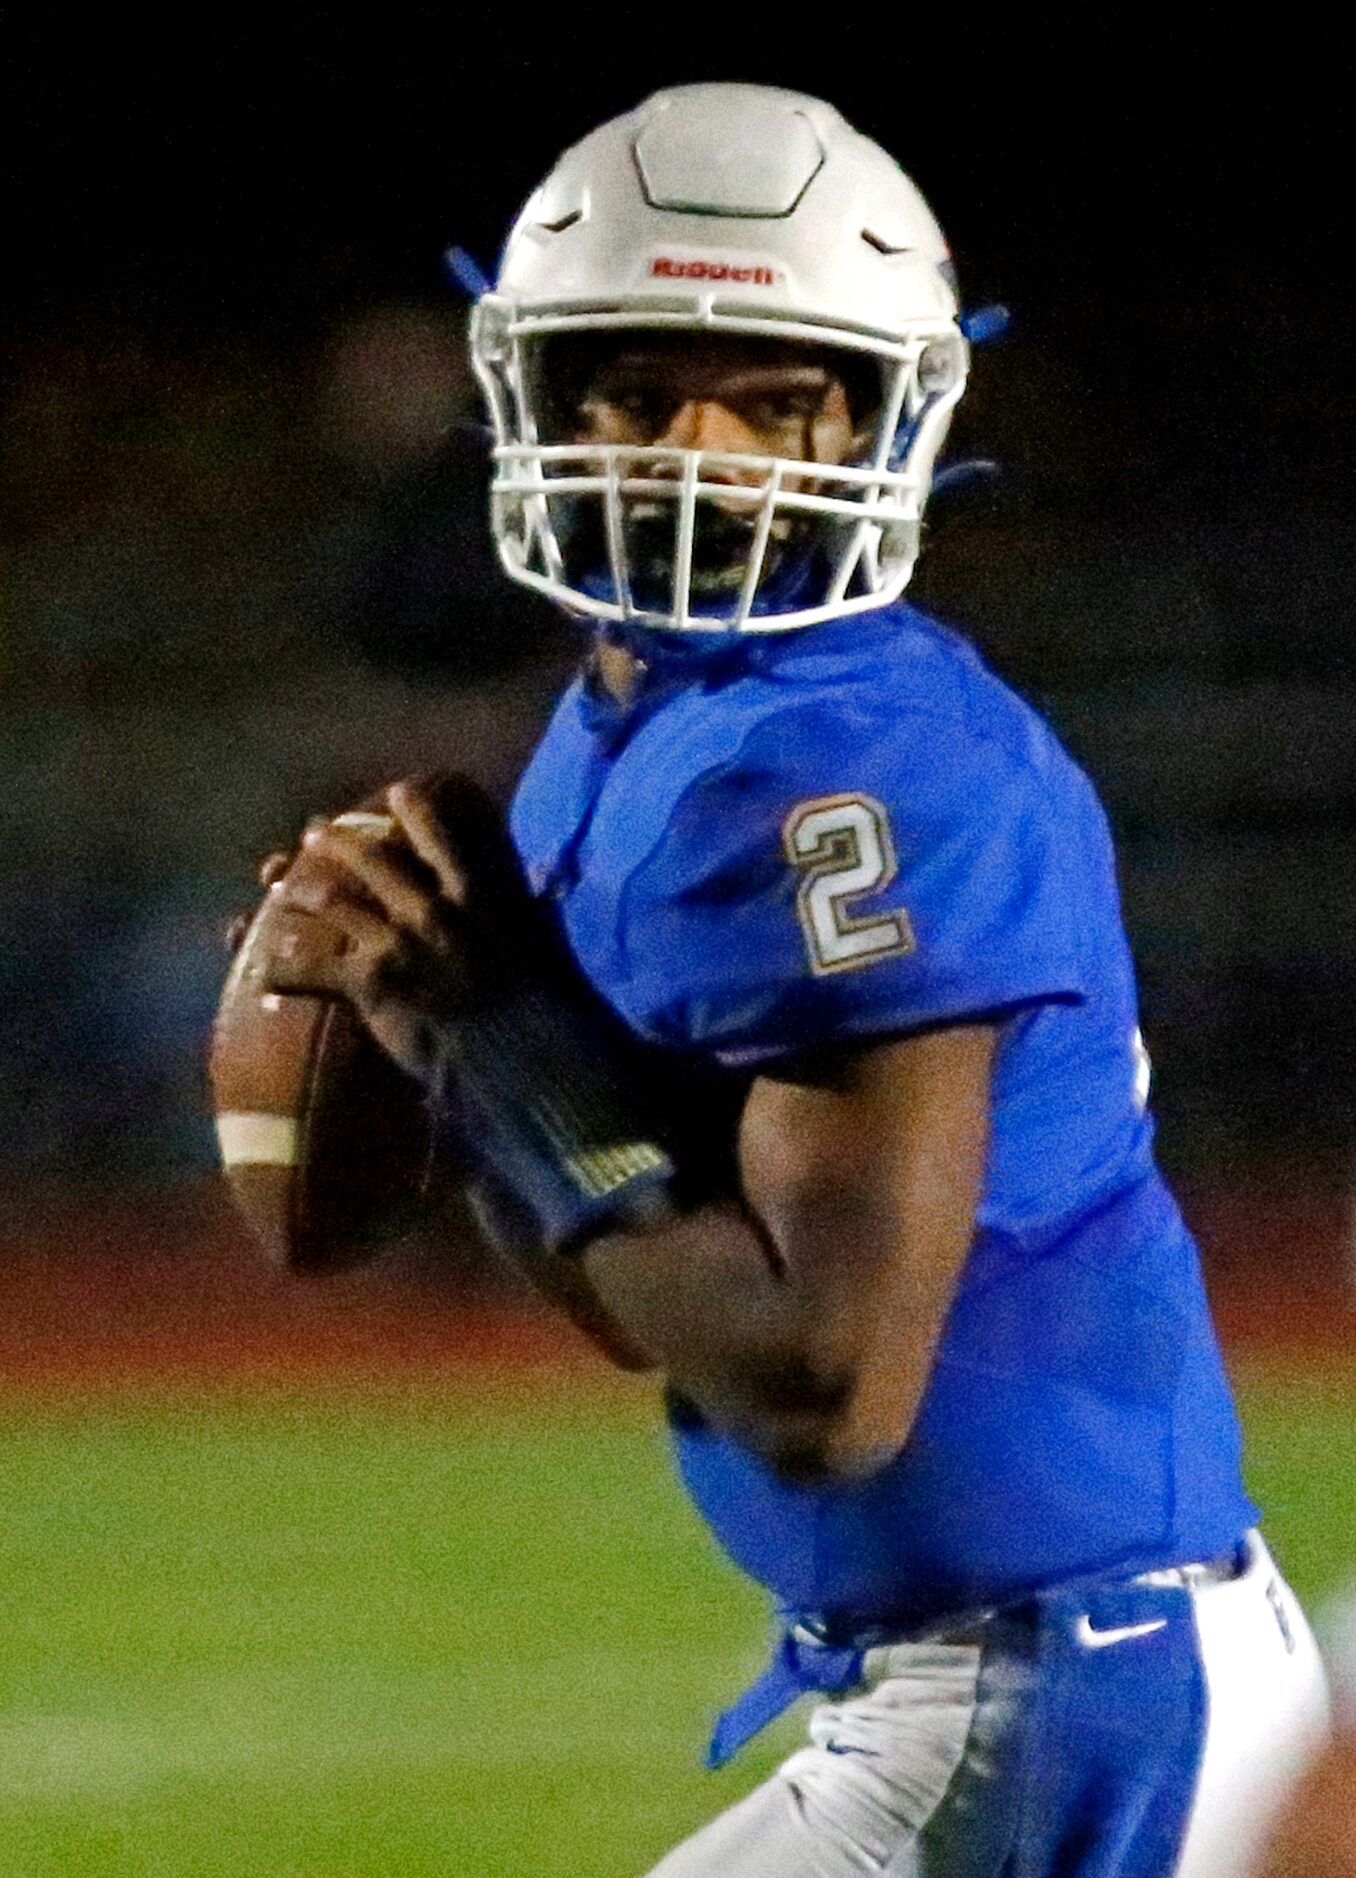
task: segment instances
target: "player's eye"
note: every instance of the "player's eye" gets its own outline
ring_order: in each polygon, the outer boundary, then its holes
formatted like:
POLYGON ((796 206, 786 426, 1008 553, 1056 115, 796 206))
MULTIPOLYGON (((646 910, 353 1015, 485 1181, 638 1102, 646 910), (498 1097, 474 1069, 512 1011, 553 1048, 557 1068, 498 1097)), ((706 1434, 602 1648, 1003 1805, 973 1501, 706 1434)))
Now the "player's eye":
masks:
POLYGON ((643 388, 635 388, 614 393, 609 400, 626 421, 638 431, 648 435, 657 435, 666 428, 677 407, 675 400, 662 392, 643 388))
POLYGON ((741 402, 741 413, 747 423, 760 430, 776 430, 814 420, 819 414, 824 398, 823 388, 816 386, 795 386, 761 392, 741 402))
POLYGON ((678 406, 676 400, 660 391, 642 387, 602 387, 584 398, 578 406, 573 430, 575 435, 588 439, 609 439, 613 441, 648 442, 663 433, 678 406))

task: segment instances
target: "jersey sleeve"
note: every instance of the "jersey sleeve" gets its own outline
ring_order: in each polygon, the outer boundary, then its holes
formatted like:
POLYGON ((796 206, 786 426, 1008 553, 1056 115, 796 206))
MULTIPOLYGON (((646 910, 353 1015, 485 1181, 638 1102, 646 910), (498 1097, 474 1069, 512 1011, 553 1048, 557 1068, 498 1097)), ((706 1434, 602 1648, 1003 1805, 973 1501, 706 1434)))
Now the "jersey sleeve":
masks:
POLYGON ((1080 956, 1078 835, 1067 825, 1056 780, 1022 754, 964 728, 926 718, 864 727, 806 710, 761 723, 733 758, 699 775, 680 796, 659 840, 626 882, 620 918, 620 975, 611 988, 620 1010, 636 1027, 668 1043, 709 1053, 731 1066, 763 1064, 836 1041, 894 1036, 1048 1001, 1079 1002, 1088 995, 1080 956))

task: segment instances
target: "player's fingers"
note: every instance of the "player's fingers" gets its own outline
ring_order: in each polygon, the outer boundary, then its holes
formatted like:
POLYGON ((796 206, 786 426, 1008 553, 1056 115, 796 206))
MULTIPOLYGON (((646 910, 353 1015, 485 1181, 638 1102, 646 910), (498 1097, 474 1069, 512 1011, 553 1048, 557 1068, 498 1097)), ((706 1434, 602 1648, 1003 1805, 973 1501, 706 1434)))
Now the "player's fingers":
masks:
POLYGON ((438 950, 446 943, 445 910, 435 884, 400 851, 349 826, 330 826, 309 830, 303 838, 304 850, 332 866, 339 877, 332 881, 313 878, 300 889, 310 897, 300 903, 319 906, 345 891, 340 879, 347 877, 349 895, 354 884, 379 908, 389 922, 438 950))
POLYGON ((427 940, 393 921, 383 908, 347 889, 341 880, 303 879, 295 883, 289 880, 275 890, 308 921, 312 916, 330 934, 341 935, 347 954, 341 991, 360 1007, 392 995, 403 1001, 442 1007, 462 999, 467 982, 466 962, 456 934, 440 924, 427 940))
POLYGON ((301 931, 309 931, 313 920, 327 932, 342 935, 347 948, 388 943, 396 936, 390 918, 379 905, 374 905, 355 879, 336 871, 327 874, 303 873, 290 875, 269 891, 291 912, 301 914, 301 931))
POLYGON ((481 906, 508 898, 525 898, 528 890, 503 812, 481 785, 462 773, 436 772, 406 779, 387 790, 388 802, 401 818, 412 847, 418 840, 422 855, 436 870, 438 853, 446 855, 465 884, 464 895, 455 893, 455 881, 448 877, 445 892, 456 900, 473 899, 481 906))
POLYGON ((267 958, 261 965, 265 989, 345 998, 361 1007, 400 949, 400 937, 381 916, 346 895, 316 902, 317 911, 310 911, 297 896, 290 897, 286 916, 279 923, 267 958))
POLYGON ((387 798, 393 812, 416 855, 433 873, 445 898, 460 907, 466 903, 467 875, 453 837, 437 807, 432 790, 421 781, 400 781, 387 790, 387 798))
POLYGON ((277 923, 268 955, 258 960, 254 968, 260 973, 265 991, 337 997, 346 996, 352 944, 349 934, 325 919, 301 910, 289 910, 289 915, 277 923))
POLYGON ((258 872, 259 884, 266 889, 270 887, 286 873, 294 858, 294 851, 277 850, 269 853, 260 864, 258 872))

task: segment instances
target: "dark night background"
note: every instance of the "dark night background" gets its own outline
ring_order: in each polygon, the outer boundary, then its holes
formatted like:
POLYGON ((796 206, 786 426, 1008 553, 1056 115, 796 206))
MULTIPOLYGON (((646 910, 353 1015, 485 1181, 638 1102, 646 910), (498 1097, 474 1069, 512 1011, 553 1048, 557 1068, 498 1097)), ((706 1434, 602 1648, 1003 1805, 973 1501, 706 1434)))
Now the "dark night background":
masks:
POLYGON ((1012 335, 981 355, 954 442, 1003 461, 997 490, 938 509, 915 597, 975 634, 997 666, 1043 705, 1101 785, 1117 828, 1168 1163, 1192 1179, 1340 1181, 1353 1156, 1352 1072, 1356 1065, 1356 673, 1352 658, 1350 56, 1298 12, 1251 30, 1069 11, 1058 24, 929 10, 836 25, 833 10, 718 25, 709 13, 563 14, 546 29, 506 10, 334 27, 316 13, 263 26, 11 25, 1 99, 8 194, 1 330, 12 369, 0 456, 5 789, 0 1163, 29 1182, 171 1182, 212 1165, 199 1058, 222 967, 216 929, 251 893, 250 861, 311 813, 448 752, 506 788, 571 654, 560 628, 498 579, 482 536, 483 482, 455 298, 439 257, 456 240, 491 264, 511 215, 563 145, 665 83, 734 76, 825 94, 914 174, 952 239, 968 304, 1009 303, 1012 335))

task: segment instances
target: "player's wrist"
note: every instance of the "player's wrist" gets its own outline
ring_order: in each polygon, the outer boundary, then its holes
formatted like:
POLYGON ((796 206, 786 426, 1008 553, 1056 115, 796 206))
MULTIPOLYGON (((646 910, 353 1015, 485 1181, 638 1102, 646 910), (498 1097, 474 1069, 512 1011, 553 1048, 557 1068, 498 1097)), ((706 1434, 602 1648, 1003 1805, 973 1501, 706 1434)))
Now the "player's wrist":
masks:
POLYGON ((524 979, 508 992, 443 1021, 426 1090, 437 1141, 463 1168, 486 1234, 510 1250, 573 1255, 609 1231, 654 1229, 675 1209, 678 1173, 638 1050, 609 1011, 582 986, 524 979))

